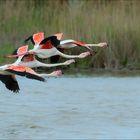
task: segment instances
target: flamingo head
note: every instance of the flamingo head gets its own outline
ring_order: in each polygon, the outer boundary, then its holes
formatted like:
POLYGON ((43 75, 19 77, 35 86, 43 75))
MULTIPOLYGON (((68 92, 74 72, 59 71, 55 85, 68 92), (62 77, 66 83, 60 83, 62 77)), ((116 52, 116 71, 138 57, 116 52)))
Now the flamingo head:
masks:
POLYGON ((98 47, 105 48, 109 47, 109 46, 107 42, 102 42, 98 44, 100 46, 98 47))

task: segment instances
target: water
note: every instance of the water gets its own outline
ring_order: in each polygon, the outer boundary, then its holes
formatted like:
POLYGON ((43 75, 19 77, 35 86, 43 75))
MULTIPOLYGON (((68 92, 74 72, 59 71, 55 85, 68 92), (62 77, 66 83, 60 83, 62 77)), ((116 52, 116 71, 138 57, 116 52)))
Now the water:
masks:
POLYGON ((1 91, 0 100, 0 138, 15 139, 24 139, 22 138, 31 139, 84 139, 133 139, 140 138, 140 87, 139 85, 140 81, 140 77, 127 77, 123 78, 111 77, 73 77, 51 78, 45 83, 18 77, 19 82, 21 90, 20 94, 11 94, 1 83, 0 86, 1 91))

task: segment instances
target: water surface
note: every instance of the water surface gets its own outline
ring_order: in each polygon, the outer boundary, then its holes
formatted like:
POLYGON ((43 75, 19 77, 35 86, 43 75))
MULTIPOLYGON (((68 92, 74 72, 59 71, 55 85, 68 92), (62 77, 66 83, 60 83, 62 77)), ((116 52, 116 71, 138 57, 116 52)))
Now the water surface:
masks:
POLYGON ((48 79, 47 83, 37 81, 19 77, 17 77, 20 85, 21 90, 19 94, 13 94, 6 89, 3 84, 0 84, 1 95, 0 100, 0 138, 15 139, 24 139, 22 138, 31 139, 44 139, 48 138, 53 139, 73 139, 71 138, 80 139, 84 138, 87 139, 128 139, 140 138, 140 87, 139 85, 140 81, 140 77, 125 77, 121 78, 113 77, 72 77, 52 78, 48 79))

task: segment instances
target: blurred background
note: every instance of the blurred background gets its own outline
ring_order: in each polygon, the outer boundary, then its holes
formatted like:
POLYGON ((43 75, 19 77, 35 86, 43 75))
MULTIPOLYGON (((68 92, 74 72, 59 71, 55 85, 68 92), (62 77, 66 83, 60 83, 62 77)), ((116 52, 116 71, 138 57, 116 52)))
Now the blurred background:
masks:
MULTIPOLYGON (((140 10, 139 6, 140 2, 139 0, 19 0, 0 0, 0 57, 0 62, 1 64, 9 62, 10 60, 3 57, 4 54, 10 53, 16 48, 20 47, 23 43, 24 39, 33 34, 41 31, 45 32, 45 36, 48 36, 58 32, 64 32, 63 39, 73 39, 81 41, 87 43, 97 43, 105 41, 109 43, 109 48, 105 49, 99 48, 94 49, 98 52, 94 57, 90 56, 82 60, 77 60, 76 64, 69 66, 73 68, 84 69, 93 69, 120 70, 124 69, 131 70, 139 70, 140 66, 140 15, 139 17, 140 10)), ((71 54, 77 54, 87 50, 81 50, 81 48, 74 48, 64 53, 71 54)))

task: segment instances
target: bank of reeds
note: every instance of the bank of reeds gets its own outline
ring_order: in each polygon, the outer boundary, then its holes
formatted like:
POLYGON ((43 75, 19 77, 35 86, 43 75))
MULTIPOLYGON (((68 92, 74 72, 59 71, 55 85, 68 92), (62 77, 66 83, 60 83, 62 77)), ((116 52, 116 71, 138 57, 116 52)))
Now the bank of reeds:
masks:
MULTIPOLYGON (((77 63, 72 67, 87 68, 93 68, 118 69, 122 68, 139 69, 140 67, 140 7, 139 9, 140 1, 138 0, 0 0, 0 61, 2 63, 10 61, 1 57, 5 54, 10 53, 13 49, 22 45, 24 38, 25 38, 32 34, 40 31, 44 31, 46 36, 53 34, 57 32, 64 32, 64 39, 69 38, 89 43, 97 43, 102 41, 106 41, 109 43, 110 47, 106 49, 94 48, 98 53, 93 57, 89 57, 85 59, 81 60, 77 60, 77 63)), ((64 53, 70 53, 78 54, 85 49, 76 48, 64 53)))

